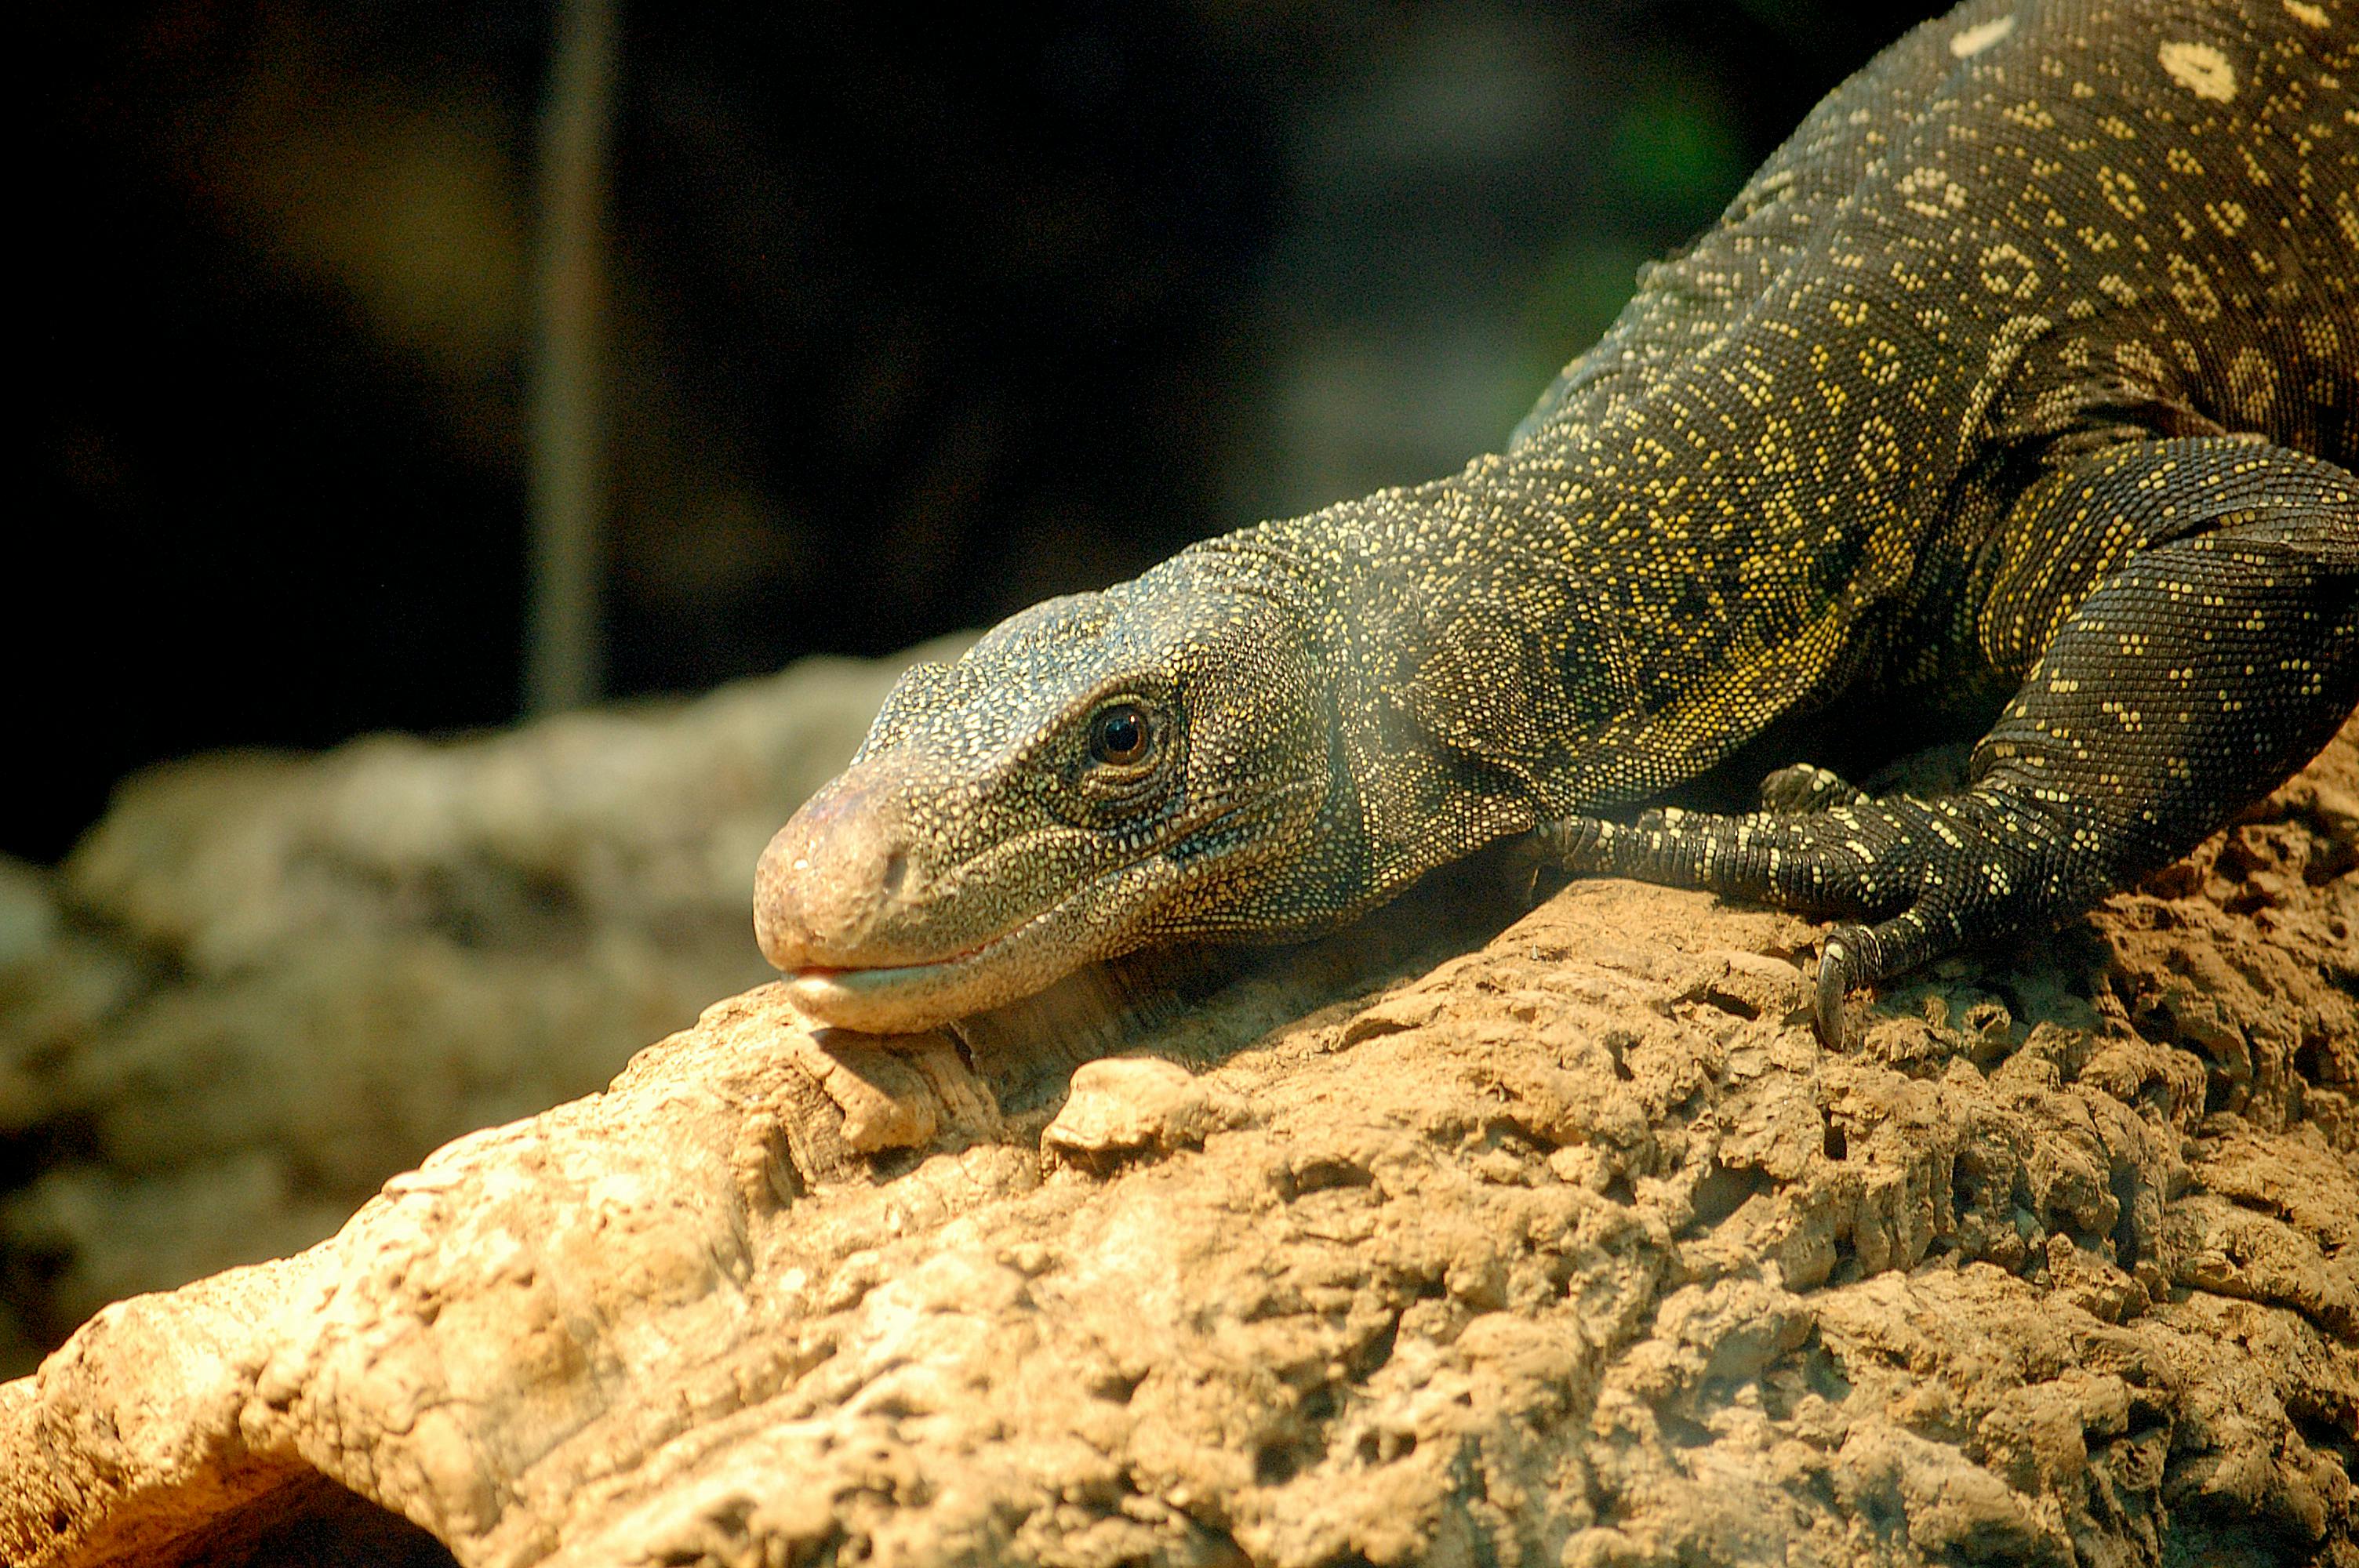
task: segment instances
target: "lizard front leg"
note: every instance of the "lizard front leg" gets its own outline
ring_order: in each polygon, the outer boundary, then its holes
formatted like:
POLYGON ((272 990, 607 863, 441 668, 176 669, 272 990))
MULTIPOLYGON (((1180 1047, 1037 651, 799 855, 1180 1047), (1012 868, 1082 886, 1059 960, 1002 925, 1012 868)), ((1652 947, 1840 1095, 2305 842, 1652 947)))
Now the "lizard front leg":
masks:
POLYGON ((1984 648, 2004 669, 2013 650, 2039 643, 2017 697, 1974 752, 1965 789, 1940 796, 1886 795, 1813 811, 1723 816, 1655 810, 1628 826, 1580 817, 1540 828, 1541 847, 1568 870, 1636 877, 1845 917, 1822 951, 1814 1012, 1821 1038, 1838 1043, 1844 990, 1912 968, 1962 945, 2057 920, 2192 847, 2245 802, 2286 778, 2330 738, 2359 701, 2359 479, 2301 453, 2233 439, 2135 441, 2076 461, 2027 493, 2008 518, 2017 555, 2002 567, 1982 620, 1984 648))

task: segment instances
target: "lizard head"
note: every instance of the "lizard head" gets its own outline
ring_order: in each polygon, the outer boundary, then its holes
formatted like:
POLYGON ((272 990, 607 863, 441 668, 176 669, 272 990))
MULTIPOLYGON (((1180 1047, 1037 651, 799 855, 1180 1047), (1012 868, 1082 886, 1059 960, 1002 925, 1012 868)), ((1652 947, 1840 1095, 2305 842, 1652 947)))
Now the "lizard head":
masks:
POLYGON ((754 922, 764 954, 785 974, 795 1006, 818 1023, 878 1033, 918 1031, 1032 993, 1083 965, 1173 936, 1215 934, 1299 850, 1329 793, 1329 713, 1315 676, 1311 625, 1264 573, 1234 570, 1233 552, 1200 546, 1126 585, 1043 603, 1000 625, 955 663, 919 665, 901 677, 850 767, 799 809, 773 839, 757 867, 754 922))

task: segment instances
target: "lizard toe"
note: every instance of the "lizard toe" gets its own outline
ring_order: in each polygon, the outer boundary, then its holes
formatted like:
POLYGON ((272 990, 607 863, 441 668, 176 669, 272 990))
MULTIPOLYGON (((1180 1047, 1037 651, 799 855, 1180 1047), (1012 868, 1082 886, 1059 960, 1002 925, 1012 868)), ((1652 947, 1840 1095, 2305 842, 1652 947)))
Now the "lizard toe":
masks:
POLYGON ((1844 1001, 1854 981, 1860 956, 1859 945, 1868 934, 1857 926, 1838 926, 1824 943, 1819 961, 1811 1007, 1813 1029, 1822 1046, 1831 1051, 1842 1051, 1845 1041, 1844 1001))
POLYGON ((1857 804, 1868 796, 1831 770, 1806 763, 1798 763, 1771 773, 1763 779, 1758 793, 1763 811, 1783 814, 1798 814, 1857 804))

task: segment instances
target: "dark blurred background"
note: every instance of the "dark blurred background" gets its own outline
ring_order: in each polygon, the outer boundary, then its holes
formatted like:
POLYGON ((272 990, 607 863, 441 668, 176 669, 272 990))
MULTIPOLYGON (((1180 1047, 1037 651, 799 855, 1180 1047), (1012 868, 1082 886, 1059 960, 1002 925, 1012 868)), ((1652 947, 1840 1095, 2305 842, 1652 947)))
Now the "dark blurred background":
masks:
MULTIPOLYGON (((1610 320, 1639 265, 1697 231, 1815 100, 1918 15, 1825 0, 1564 0, 1555 5, 1110 0, 908 12, 868 4, 625 5, 620 12, 608 178, 601 690, 609 697, 699 688, 816 652, 877 653, 1134 572, 1196 536, 1451 470, 1498 442, 1557 367, 1610 320)), ((538 129, 557 12, 508 0, 168 0, 164 5, 35 6, 27 59, 35 100, 29 347, 31 477, 18 504, 1 650, 12 678, 0 852, 50 862, 97 816, 116 777, 146 762, 223 745, 321 745, 380 727, 443 732, 518 715, 527 612, 527 376, 538 129)))

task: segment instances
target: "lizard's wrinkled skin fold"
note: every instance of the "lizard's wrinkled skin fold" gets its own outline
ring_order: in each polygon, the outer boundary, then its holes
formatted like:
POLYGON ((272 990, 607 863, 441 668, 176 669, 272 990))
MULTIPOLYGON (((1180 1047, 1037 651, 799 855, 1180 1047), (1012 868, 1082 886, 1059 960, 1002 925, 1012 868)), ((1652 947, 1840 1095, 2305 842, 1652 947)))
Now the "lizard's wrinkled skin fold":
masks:
POLYGON ((2309 759, 2359 703, 2359 1, 1981 4, 1915 30, 1823 102, 1690 250, 1653 268, 1606 337, 1563 373, 1505 449, 1454 476, 1198 545, 1133 582, 1027 611, 954 663, 910 672, 850 769, 782 829, 757 873, 757 935, 817 1021, 875 1032, 921 1028, 1036 990, 1083 963, 1164 942, 1291 939, 1334 927, 1494 838, 1527 833, 1567 870, 1637 876, 1842 916, 1821 961, 1820 1029, 1836 1038, 1843 992, 1972 941, 2053 921, 2183 851, 2309 759), (1962 786, 1949 795, 1871 796, 1814 767, 1773 773, 1757 814, 1625 813, 1822 710, 1908 733, 1981 732, 1962 786))

